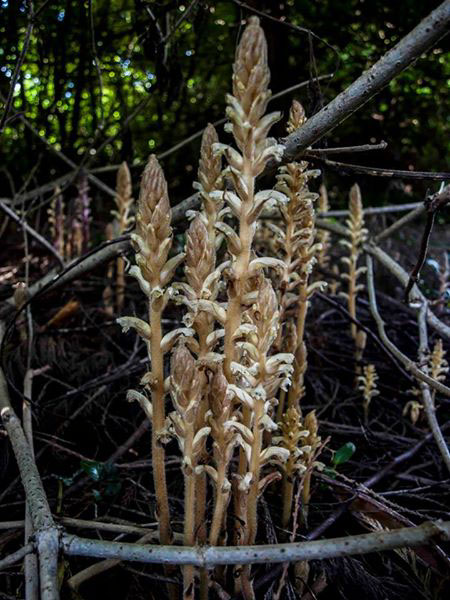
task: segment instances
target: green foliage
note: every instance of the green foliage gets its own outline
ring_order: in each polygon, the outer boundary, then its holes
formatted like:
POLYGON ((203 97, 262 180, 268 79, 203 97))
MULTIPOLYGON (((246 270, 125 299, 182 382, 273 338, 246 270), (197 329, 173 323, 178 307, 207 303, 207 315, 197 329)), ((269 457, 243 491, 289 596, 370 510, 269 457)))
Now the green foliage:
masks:
POLYGON ((352 457, 356 450, 355 444, 351 442, 347 442, 347 443, 340 447, 334 454, 332 461, 334 467, 338 467, 338 466, 343 464, 348 461, 352 457))
MULTIPOLYGON (((162 152, 223 115, 235 46, 246 11, 230 1, 198 2, 189 12, 190 1, 136 2, 129 0, 98 0, 93 4, 93 27, 91 31, 88 3, 71 0, 57 0, 48 4, 39 16, 14 94, 14 110, 23 113, 40 135, 75 162, 93 168, 127 160, 130 165, 142 164, 149 152, 162 152)), ((333 79, 324 81, 319 92, 314 85, 295 93, 310 115, 334 97, 420 21, 438 2, 424 4, 406 0, 400 12, 395 3, 365 2, 358 0, 312 2, 263 0, 257 8, 289 23, 312 30, 319 38, 269 20, 262 20, 269 42, 273 92, 277 92, 308 78, 314 71, 313 56, 319 74, 335 73, 333 79)), ((385 139, 390 143, 387 153, 358 157, 361 163, 407 169, 412 165, 417 169, 444 170, 449 148, 448 106, 449 54, 445 40, 396 79, 369 104, 332 133, 332 145, 356 144, 385 139)), ((32 169, 38 184, 50 181, 69 170, 19 119, 9 121, 2 141, 7 173, 3 189, 19 188, 32 169)), ((3 0, 0 4, 0 33, 4 41, 0 50, 0 91, 6 97, 16 61, 23 45, 27 26, 25 3, 3 0)), ((173 188, 172 199, 188 195, 197 153, 198 139, 182 151, 167 157, 165 167, 173 188)), ((286 112, 293 95, 287 95, 272 107, 286 112)), ((114 173, 101 176, 112 185, 114 173)), ((284 134, 282 124, 274 134, 284 134)))
POLYGON ((80 468, 86 473, 91 480, 99 484, 98 488, 92 490, 93 496, 95 501, 98 502, 106 498, 110 498, 115 496, 121 491, 121 483, 115 466, 108 463, 104 463, 96 461, 80 460, 80 468))

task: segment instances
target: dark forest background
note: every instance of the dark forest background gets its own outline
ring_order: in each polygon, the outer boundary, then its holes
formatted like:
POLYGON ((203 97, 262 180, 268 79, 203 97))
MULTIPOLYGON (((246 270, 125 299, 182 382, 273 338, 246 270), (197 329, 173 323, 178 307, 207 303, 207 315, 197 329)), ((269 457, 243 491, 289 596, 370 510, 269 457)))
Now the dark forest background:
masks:
MULTIPOLYGON (((439 2, 404 0, 400 3, 358 0, 261 0, 210 2, 203 0, 170 1, 118 0, 56 0, 33 5, 39 11, 15 91, 13 109, 1 140, 3 158, 0 167, 1 197, 17 199, 26 192, 50 184, 71 172, 72 176, 63 180, 68 196, 81 168, 94 173, 110 187, 114 186, 117 165, 125 159, 132 168, 134 182, 137 186, 142 165, 151 151, 163 156, 162 162, 170 184, 173 204, 190 194, 197 167, 199 138, 164 157, 173 146, 224 116, 225 94, 230 88, 231 64, 243 21, 252 7, 274 17, 261 19, 268 39, 273 94, 317 76, 333 74, 274 101, 272 107, 286 114, 293 96, 303 102, 309 116, 333 98, 426 16, 439 2), (74 162, 78 168, 69 167, 58 152, 74 162)), ((444 40, 404 72, 364 108, 317 145, 341 146, 388 141, 387 150, 348 157, 348 162, 407 170, 445 171, 448 167, 450 62, 448 41, 444 40)), ((7 96, 14 69, 25 40, 28 21, 28 4, 17 0, 0 1, 0 88, 2 101, 7 96)), ((351 176, 344 179, 325 170, 333 207, 340 206, 351 183, 358 179, 367 204, 405 201, 405 195, 421 200, 429 184, 417 182, 413 186, 387 180, 351 176)), ((97 189, 90 190, 99 209, 109 207, 109 200, 97 189)), ((273 132, 280 137, 284 134, 282 123, 273 132)))

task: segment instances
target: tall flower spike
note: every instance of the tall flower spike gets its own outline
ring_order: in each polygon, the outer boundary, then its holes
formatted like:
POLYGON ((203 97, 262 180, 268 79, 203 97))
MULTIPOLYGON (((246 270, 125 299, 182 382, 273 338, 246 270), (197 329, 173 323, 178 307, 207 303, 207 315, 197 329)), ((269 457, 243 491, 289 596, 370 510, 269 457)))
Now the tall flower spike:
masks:
MULTIPOLYGON (((365 271, 366 267, 358 267, 358 263, 362 249, 362 245, 366 239, 368 231, 364 226, 364 218, 360 187, 356 184, 350 189, 349 202, 349 217, 346 221, 348 235, 350 239, 341 240, 340 243, 348 249, 349 255, 340 259, 348 268, 348 273, 342 273, 341 277, 348 282, 347 292, 340 292, 340 295, 347 299, 349 312, 353 319, 356 319, 356 299, 358 292, 364 289, 364 285, 357 283, 358 279, 365 271)), ((358 363, 361 359, 366 343, 366 333, 358 329, 356 323, 351 323, 351 334, 355 342, 355 358, 358 363)), ((359 367, 356 372, 360 372, 359 367)))
MULTIPOLYGON (((248 454, 248 468, 249 478, 247 520, 248 527, 247 544, 255 543, 257 528, 257 510, 258 500, 264 481, 261 477, 262 468, 267 464, 272 463, 280 464, 287 459, 288 453, 282 449, 270 445, 264 448, 264 430, 272 431, 277 428, 270 415, 273 407, 273 400, 282 381, 290 376, 291 370, 292 355, 283 355, 279 354, 269 357, 269 353, 277 334, 279 315, 276 295, 269 280, 264 279, 260 285, 257 302, 247 311, 242 329, 244 340, 242 347, 249 365, 248 370, 250 376, 246 377, 245 370, 241 370, 243 377, 247 379, 249 395, 253 398, 252 431, 243 424, 240 430, 243 438, 242 444, 248 454)), ((277 472, 276 477, 281 477, 277 472)))
POLYGON ((359 383, 359 389, 362 393, 364 402, 363 404, 365 423, 367 426, 369 411, 369 407, 372 399, 380 393, 377 388, 378 375, 377 375, 375 366, 372 364, 364 366, 362 375, 359 375, 357 379, 359 383))
POLYGON ((50 226, 50 230, 54 246, 59 255, 64 259, 65 253, 64 241, 65 231, 64 201, 61 190, 58 185, 56 186, 50 206, 48 209, 48 219, 50 226))
POLYGON ((149 323, 134 317, 124 317, 117 320, 126 331, 133 326, 145 341, 149 352, 151 371, 144 376, 142 383, 147 386, 151 394, 152 406, 152 465, 161 543, 167 544, 171 543, 170 521, 165 469, 165 452, 162 443, 166 438, 164 374, 164 354, 167 350, 162 334, 162 316, 168 295, 164 288, 170 280, 175 269, 184 257, 183 253, 168 259, 170 249, 172 244, 171 213, 166 181, 156 157, 152 155, 147 163, 142 177, 136 221, 136 231, 132 236, 132 243, 136 253, 136 264, 129 272, 137 279, 142 290, 148 298, 149 306, 149 323))
MULTIPOLYGON (((218 286, 219 274, 214 275, 216 255, 215 239, 209 235, 210 231, 199 213, 192 222, 186 236, 186 256, 185 271, 187 284, 180 284, 181 293, 184 294, 184 301, 188 307, 188 312, 185 318, 186 324, 191 325, 196 335, 196 340, 191 336, 187 342, 197 356, 199 360, 203 360, 214 347, 220 338, 212 335, 214 327, 214 317, 207 312, 198 309, 198 303, 203 300, 214 302, 218 293, 218 286)), ((196 507, 196 530, 199 544, 206 543, 205 513, 207 500, 207 480, 204 471, 195 475, 196 480, 195 484, 197 500, 196 507)), ((206 392, 203 396, 196 418, 196 429, 201 428, 204 424, 209 405, 210 395, 206 392)), ((206 584, 207 573, 201 569, 200 576, 203 588, 206 584)), ((208 457, 206 451, 201 462, 207 462, 208 457)))
POLYGON ((307 414, 303 421, 298 410, 291 406, 283 416, 279 424, 281 432, 280 437, 274 438, 276 442, 289 451, 289 457, 284 467, 285 475, 283 482, 283 507, 282 526, 287 528, 291 518, 294 487, 295 481, 299 480, 302 487, 301 491, 303 502, 303 515, 307 516, 307 509, 310 499, 310 485, 313 468, 322 469, 323 464, 315 460, 322 449, 321 439, 318 435, 318 423, 314 410, 307 414))
POLYGON ((322 463, 316 460, 323 446, 321 438, 318 434, 318 421, 314 410, 308 413, 304 420, 304 429, 308 432, 308 436, 302 439, 302 447, 306 469, 302 490, 303 508, 303 515, 305 522, 307 521, 311 491, 311 480, 314 468, 318 470, 322 470, 324 466, 322 463))
MULTIPOLYGON (((320 248, 315 242, 315 216, 313 203, 317 200, 318 195, 309 191, 308 181, 321 173, 316 170, 308 170, 308 162, 291 162, 281 168, 277 177, 277 187, 290 201, 286 204, 281 204, 280 209, 284 229, 272 226, 275 235, 279 237, 283 255, 283 259, 286 266, 280 286, 280 299, 282 328, 280 328, 276 345, 279 350, 284 346, 284 334, 287 328, 288 312, 295 314, 297 346, 294 351, 295 357, 292 384, 288 394, 289 405, 299 408, 304 389, 303 380, 307 365, 306 358, 306 347, 303 341, 308 302, 315 289, 325 286, 324 282, 309 283, 310 275, 316 260, 316 255, 320 248)), ((291 109, 288 130, 296 129, 306 122, 306 116, 300 102, 294 101, 291 109)), ((281 395, 277 415, 280 420, 284 410, 284 394, 281 395)))
POLYGON ((90 241, 90 225, 92 220, 90 207, 91 199, 89 195, 89 185, 86 175, 82 175, 77 184, 78 192, 78 196, 76 200, 76 208, 78 219, 81 225, 82 243, 82 252, 85 253, 89 247, 90 241))
POLYGON ((450 298, 450 265, 449 254, 447 250, 444 250, 442 258, 442 263, 439 270, 439 294, 438 299, 433 302, 437 307, 438 313, 442 313, 450 298))
MULTIPOLYGON (((171 363, 170 388, 175 411, 168 416, 172 426, 172 431, 178 442, 183 458, 183 467, 185 486, 185 497, 184 544, 188 546, 195 546, 196 482, 195 471, 198 465, 198 460, 203 452, 206 438, 211 430, 203 423, 196 427, 198 421, 197 417, 201 404, 205 381, 204 374, 198 370, 194 358, 184 344, 180 342, 173 353, 171 363)), ((194 598, 194 568, 190 565, 183 567, 183 585, 184 589, 183 598, 189 600, 194 598)))
POLYGON ((291 406, 283 416, 279 425, 281 434, 278 440, 281 446, 285 448, 289 451, 289 457, 285 464, 284 469, 285 476, 283 480, 283 491, 282 495, 283 499, 282 524, 282 528, 287 528, 291 518, 295 477, 301 476, 307 469, 302 460, 301 439, 308 436, 308 433, 302 426, 299 410, 291 406))
MULTIPOLYGON (((130 211, 133 204, 131 180, 130 172, 127 163, 123 162, 120 166, 117 175, 115 204, 117 209, 110 211, 115 218, 113 225, 115 235, 120 236, 124 234, 131 226, 134 222, 134 217, 131 216, 130 211)), ((122 257, 118 257, 116 264, 116 305, 118 314, 122 311, 125 295, 125 262, 122 257)))
POLYGON ((222 169, 222 163, 221 156, 213 150, 215 146, 219 141, 217 133, 212 124, 208 124, 203 133, 201 145, 200 157, 198 173, 198 182, 194 183, 194 188, 199 191, 203 209, 202 217, 207 228, 210 239, 216 243, 216 231, 215 226, 219 219, 219 214, 223 207, 223 200, 217 193, 213 197, 213 193, 219 191, 223 188, 222 169))
POLYGON ((449 371, 449 366, 447 361, 445 358, 446 353, 443 347, 442 339, 438 338, 435 343, 432 351, 430 357, 430 373, 431 377, 436 380, 441 382, 445 381, 447 374, 449 371))

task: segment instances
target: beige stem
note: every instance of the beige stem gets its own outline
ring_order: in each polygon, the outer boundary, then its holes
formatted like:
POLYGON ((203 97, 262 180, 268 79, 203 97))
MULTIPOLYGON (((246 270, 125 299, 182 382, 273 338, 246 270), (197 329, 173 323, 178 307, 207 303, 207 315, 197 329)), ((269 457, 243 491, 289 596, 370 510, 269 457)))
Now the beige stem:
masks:
MULTIPOLYGON (((184 546, 195 546, 195 521, 196 487, 196 477, 191 468, 185 474, 185 499, 184 546)), ((193 600, 195 596, 194 571, 193 565, 186 565, 183 569, 183 600, 193 600)), ((186 435, 184 445, 184 455, 185 459, 189 459, 193 468, 192 446, 194 434, 194 428, 192 422, 186 429, 186 435)))
POLYGON ((164 377, 163 354, 161 350, 162 329, 161 322, 163 299, 159 298, 152 301, 150 307, 150 315, 151 337, 150 345, 151 351, 151 368, 152 378, 151 387, 153 412, 152 441, 152 456, 153 476, 157 507, 157 517, 159 522, 160 538, 160 543, 164 545, 170 544, 172 540, 165 468, 165 451, 160 440, 164 430, 165 424, 164 383, 164 377))
POLYGON ((117 285, 116 297, 116 301, 117 311, 120 314, 123 308, 125 295, 125 260, 120 256, 117 260, 116 285, 117 285))
POLYGON ((288 407, 295 407, 301 415, 300 402, 300 395, 303 384, 303 374, 306 359, 304 346, 303 342, 306 316, 308 307, 308 301, 307 288, 308 284, 306 279, 299 287, 299 303, 296 326, 297 332, 297 347, 294 356, 294 372, 292 378, 292 383, 288 393, 288 407))
POLYGON ((292 513, 292 506, 294 485, 293 470, 289 464, 293 462, 293 458, 289 458, 288 464, 286 466, 286 473, 284 474, 283 481, 282 494, 283 502, 282 523, 282 527, 286 529, 289 525, 292 513))
POLYGON ((312 473, 310 469, 305 475, 303 483, 302 492, 303 508, 302 512, 304 524, 307 525, 308 514, 309 510, 310 492, 311 480, 312 473))
POLYGON ((212 547, 218 544, 220 534, 222 529, 224 518, 224 514, 230 493, 222 491, 226 475, 226 471, 227 465, 223 462, 221 462, 218 467, 218 472, 216 488, 216 497, 209 542, 212 547))

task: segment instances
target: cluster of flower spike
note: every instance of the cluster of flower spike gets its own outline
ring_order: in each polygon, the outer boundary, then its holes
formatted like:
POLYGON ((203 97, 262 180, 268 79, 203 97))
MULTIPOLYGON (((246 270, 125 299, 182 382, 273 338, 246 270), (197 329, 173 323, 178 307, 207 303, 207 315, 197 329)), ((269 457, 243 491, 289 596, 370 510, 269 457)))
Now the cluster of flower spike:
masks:
MULTIPOLYGON (((151 370, 142 378, 143 392, 131 391, 128 398, 139 402, 152 422, 152 461, 161 543, 170 543, 170 517, 164 465, 165 441, 175 438, 180 449, 185 487, 184 544, 223 542, 227 531, 227 509, 232 498, 236 524, 233 536, 242 545, 256 542, 258 501, 266 486, 281 477, 285 463, 291 472, 290 481, 312 471, 320 444, 315 417, 311 413, 298 425, 301 431, 296 448, 277 439, 276 407, 280 396, 288 390, 293 376, 299 378, 293 363, 307 364, 297 357, 304 351, 303 332, 307 301, 317 284, 309 284, 308 278, 315 260, 313 200, 317 197, 308 190, 307 180, 316 174, 303 163, 287 165, 280 172, 276 189, 257 191, 256 181, 270 159, 278 160, 284 148, 268 135, 269 130, 280 114, 265 114, 270 95, 266 42, 257 18, 250 19, 237 50, 233 74, 233 93, 227 97, 228 131, 232 133, 237 147, 219 143, 217 134, 210 124, 203 134, 197 188, 201 197, 201 211, 195 212, 186 236, 185 252, 170 258, 172 238, 170 205, 164 175, 155 157, 151 157, 143 175, 133 243, 136 253, 136 266, 130 269, 149 301, 149 321, 127 316, 118 319, 124 330, 134 327, 147 344, 151 370), (267 203, 278 203, 286 225, 276 231, 285 251, 282 256, 262 256, 255 254, 255 234, 260 216, 267 203), (183 310, 183 325, 163 335, 162 315, 170 301, 183 310), (205 534, 207 496, 213 487, 212 517, 205 534), (283 322, 290 320, 291 337, 280 334, 283 322), (183 264, 184 278, 172 282, 175 270, 183 264), (166 415, 166 396, 170 393, 173 411, 166 415), (165 372, 167 353, 172 352, 168 378, 165 372), (281 282, 279 293, 273 288, 281 282), (227 167, 222 171, 222 157, 227 167), (230 184, 224 190, 225 178, 230 184), (236 468, 233 458, 239 458, 236 468)), ((184 567, 184 598, 193 598, 195 588, 195 568, 184 567)), ((236 587, 252 598, 250 568, 243 568, 236 587)), ((299 127, 305 119, 300 104, 293 104, 289 127, 299 127)))

